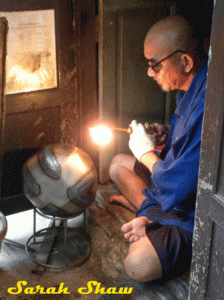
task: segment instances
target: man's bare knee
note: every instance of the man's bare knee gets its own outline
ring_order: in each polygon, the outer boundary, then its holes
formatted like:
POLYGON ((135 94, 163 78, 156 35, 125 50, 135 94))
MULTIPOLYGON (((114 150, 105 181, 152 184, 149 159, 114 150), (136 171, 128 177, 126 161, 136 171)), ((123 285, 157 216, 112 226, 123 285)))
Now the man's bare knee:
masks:
POLYGON ((122 155, 119 154, 117 155, 112 159, 109 169, 109 175, 112 180, 114 180, 115 176, 119 173, 119 169, 121 166, 121 160, 120 156, 122 155))
POLYGON ((131 170, 133 170, 135 159, 133 156, 125 154, 118 154, 113 158, 109 168, 109 175, 111 179, 111 180, 115 181, 117 177, 124 169, 125 168, 131 170))
MULTIPOLYGON (((129 253, 125 260, 125 268, 127 275, 137 281, 142 282, 150 282, 150 281, 158 279, 162 277, 162 267, 159 259, 157 254, 152 246, 150 248, 152 249, 147 249, 147 245, 144 245, 146 251, 141 251, 142 249, 143 244, 141 243, 135 248, 137 249, 133 251, 129 249, 129 253)), ((133 245, 132 243, 131 246, 133 245)))
POLYGON ((142 282, 148 282, 161 278, 161 274, 160 270, 153 268, 152 265, 147 268, 147 270, 146 270, 144 265, 144 261, 140 261, 129 257, 127 257, 125 261, 125 269, 128 276, 137 281, 142 282))

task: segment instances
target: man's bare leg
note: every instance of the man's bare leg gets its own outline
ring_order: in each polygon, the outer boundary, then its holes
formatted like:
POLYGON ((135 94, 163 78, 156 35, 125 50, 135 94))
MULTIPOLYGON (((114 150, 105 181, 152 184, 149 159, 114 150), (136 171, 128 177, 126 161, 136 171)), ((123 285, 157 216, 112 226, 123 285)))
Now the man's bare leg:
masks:
POLYGON ((134 242, 130 243, 129 251, 127 256, 125 260, 125 269, 127 274, 132 278, 138 281, 143 282, 147 282, 158 279, 162 277, 162 267, 158 255, 150 241, 147 236, 145 236, 134 242))
POLYGON ((131 212, 136 213, 136 207, 131 204, 123 195, 115 195, 111 196, 109 200, 110 202, 110 204, 117 203, 118 203, 127 208, 131 211, 131 212))
MULTIPOLYGON (((162 267, 158 256, 153 246, 146 235, 145 228, 145 224, 143 221, 142 228, 136 225, 136 220, 140 223, 140 218, 137 218, 123 225, 122 230, 125 234, 125 238, 133 242, 130 242, 129 251, 125 261, 125 265, 126 273, 132 278, 138 281, 143 282, 151 281, 162 277, 162 267), (141 234, 143 230, 145 234, 141 234)), ((134 208, 136 212, 140 207, 141 203, 145 200, 145 196, 143 195, 142 190, 148 187, 144 180, 134 172, 134 165, 136 160, 132 155, 118 154, 113 160, 110 167, 110 177, 117 185, 123 195, 116 195, 112 197, 112 200, 119 202, 129 208, 134 208)), ((145 217, 140 217, 147 220, 146 224, 152 222, 145 217)))
POLYGON ((111 197, 111 201, 115 201, 125 206, 134 212, 136 212, 140 207, 141 203, 145 200, 145 195, 141 192, 148 187, 144 180, 140 177, 134 172, 134 166, 136 159, 134 156, 125 154, 119 154, 114 157, 111 163, 109 171, 110 177, 117 185, 122 194, 121 196, 114 195, 116 196, 111 197))
POLYGON ((130 245, 128 254, 125 260, 125 268, 127 275, 136 280, 142 282, 146 282, 154 280, 162 277, 162 267, 157 253, 155 249, 149 239, 146 232, 146 226, 153 222, 145 216, 142 216, 135 218, 121 227, 121 229, 124 234, 124 238, 129 241, 130 245))

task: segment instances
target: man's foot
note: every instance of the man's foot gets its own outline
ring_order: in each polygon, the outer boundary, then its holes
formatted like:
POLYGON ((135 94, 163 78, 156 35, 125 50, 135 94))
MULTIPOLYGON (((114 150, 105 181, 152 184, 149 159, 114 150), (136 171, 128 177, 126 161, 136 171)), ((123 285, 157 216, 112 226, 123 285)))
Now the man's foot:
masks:
POLYGON ((117 203, 118 203, 123 206, 130 210, 131 212, 136 213, 137 209, 122 195, 115 195, 111 196, 109 200, 110 204, 117 203))

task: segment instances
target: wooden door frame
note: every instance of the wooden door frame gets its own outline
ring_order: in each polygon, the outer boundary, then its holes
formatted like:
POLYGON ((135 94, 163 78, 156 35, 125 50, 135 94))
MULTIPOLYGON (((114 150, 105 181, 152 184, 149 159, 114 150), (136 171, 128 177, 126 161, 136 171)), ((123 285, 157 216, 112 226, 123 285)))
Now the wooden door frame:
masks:
POLYGON ((98 148, 90 141, 89 128, 95 121, 97 121, 99 116, 98 111, 98 91, 97 68, 97 0, 83 0, 81 1, 74 1, 74 15, 75 39, 76 55, 75 59, 77 79, 77 98, 79 118, 79 124, 77 124, 79 128, 78 144, 93 160, 97 168, 98 164, 98 148))
MULTIPOLYGON (((6 61, 6 42, 7 38, 8 24, 7 20, 4 16, 3 18, 0 18, 0 182, 2 182, 2 177, 3 161, 4 147, 4 143, 5 113, 5 89, 6 73, 5 69, 6 61)), ((0 187, 0 200, 2 196, 1 193, 2 189, 0 187)))
POLYGON ((208 278, 211 256, 211 243, 213 235, 214 225, 214 221, 224 230, 224 222, 222 217, 224 210, 219 199, 218 186, 218 175, 219 165, 221 157, 220 154, 222 150, 224 127, 223 129, 224 118, 223 114, 224 104, 223 92, 224 80, 223 70, 224 60, 224 55, 219 52, 223 51, 224 43, 224 19, 223 14, 224 4, 224 0, 217 0, 214 7, 211 37, 211 43, 209 57, 209 62, 205 103, 204 118, 203 124, 201 150, 196 207, 196 212, 195 225, 193 239, 193 252, 190 279, 190 286, 188 299, 192 300, 201 299, 206 299, 206 295, 208 282, 208 278))

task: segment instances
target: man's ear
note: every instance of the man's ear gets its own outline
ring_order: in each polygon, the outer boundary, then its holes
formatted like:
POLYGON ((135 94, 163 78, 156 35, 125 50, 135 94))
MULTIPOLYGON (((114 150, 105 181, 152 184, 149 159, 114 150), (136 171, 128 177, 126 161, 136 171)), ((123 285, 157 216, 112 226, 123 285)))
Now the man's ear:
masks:
POLYGON ((194 61, 191 55, 190 55, 186 53, 187 54, 182 54, 182 61, 185 74, 186 73, 190 73, 192 70, 194 66, 194 61))

